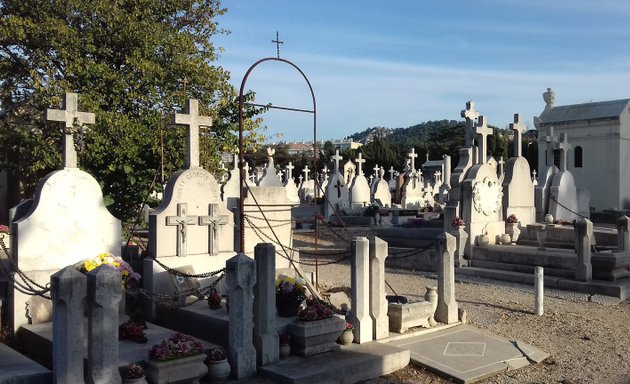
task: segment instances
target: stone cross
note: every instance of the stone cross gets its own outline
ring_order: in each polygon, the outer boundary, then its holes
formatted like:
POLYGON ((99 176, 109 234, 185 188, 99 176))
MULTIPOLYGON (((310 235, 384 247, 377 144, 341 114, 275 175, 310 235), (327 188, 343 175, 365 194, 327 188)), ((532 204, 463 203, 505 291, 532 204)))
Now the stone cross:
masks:
POLYGON ((306 167, 306 164, 303 170, 303 174, 304 172, 305 176, 304 180, 309 180, 309 176, 310 170, 307 165, 306 167))
POLYGON ((79 128, 84 124, 95 124, 95 114, 84 112, 78 112, 78 94, 67 92, 62 106, 63 110, 47 109, 45 119, 48 121, 59 121, 65 123, 63 147, 63 160, 64 168, 77 168, 77 154, 74 145, 73 127, 76 124, 79 128))
POLYGON ((187 127, 187 133, 186 137, 187 149, 187 168, 199 167, 199 127, 201 126, 212 127, 212 121, 211 117, 205 116, 200 116, 198 113, 198 100, 194 99, 188 99, 183 114, 176 113, 173 120, 173 124, 186 125, 187 127))
POLYGON ((384 176, 385 172, 384 167, 381 166, 378 172, 379 172, 379 177, 382 181, 384 178, 384 176))
POLYGON ((509 123, 509 128, 514 131, 514 148, 513 155, 516 157, 522 157, 522 134, 526 128, 525 124, 522 123, 520 119, 520 114, 516 113, 518 114, 514 114, 514 123, 509 123))
POLYGON ((548 131, 547 135, 540 137, 539 140, 546 142, 546 165, 553 168, 554 162, 553 148, 558 138, 554 134, 554 129, 551 125, 549 128, 548 126, 548 131))
POLYGON ((394 178, 394 174, 395 170, 394 170, 393 166, 390 166, 390 168, 388 172, 389 172, 390 176, 390 180, 393 180, 394 178))
POLYGON ((166 216, 166 226, 177 226, 177 255, 181 257, 187 257, 187 225, 197 225, 198 220, 197 216, 187 216, 187 203, 177 203, 177 216, 166 216))
POLYGON ((362 158, 362 153, 359 153, 358 158, 354 160, 357 162, 358 170, 356 174, 357 175, 363 175, 362 170, 362 164, 366 162, 366 160, 362 158))
POLYGON ((568 142, 567 133, 563 132, 560 136, 560 141, 555 145, 560 151, 560 171, 567 171, 567 162, 568 152, 573 146, 568 142))
POLYGON ((466 104, 466 109, 461 111, 461 117, 466 119, 466 146, 469 147, 472 145, 475 133, 475 120, 479 118, 480 114, 475 108, 475 104, 474 101, 467 101, 466 104))
POLYGON ((224 162, 221 161, 220 172, 220 176, 221 182, 225 182, 227 178, 227 169, 224 162))
POLYGON ((370 175, 369 178, 369 185, 370 185, 372 184, 374 179, 374 175, 370 175))
POLYGON ((334 156, 332 156, 332 160, 335 161, 335 166, 334 170, 335 174, 339 174, 340 173, 339 168, 339 162, 344 159, 339 154, 339 149, 336 149, 336 152, 334 156))
POLYGON ((199 216, 198 226, 209 226, 209 239, 208 250, 211 255, 215 255, 219 253, 218 248, 218 239, 217 234, 218 230, 217 225, 224 225, 228 224, 228 215, 219 215, 219 208, 218 204, 209 204, 209 214, 206 216, 199 216))
POLYGON ((380 168, 379 168, 378 164, 375 164, 375 166, 372 170, 374 171, 374 177, 378 177, 379 171, 380 168))
POLYGON ((429 160, 429 154, 427 151, 426 156, 426 162, 430 161, 429 160))
POLYGON ((475 128, 475 133, 477 137, 481 137, 478 139, 479 145, 479 154, 478 158, 479 158, 481 164, 485 164, 487 159, 487 136, 492 135, 493 131, 492 129, 488 127, 485 120, 485 116, 481 115, 478 117, 478 121, 475 128))
POLYGON ((439 183, 441 180, 441 171, 436 171, 435 174, 435 183, 439 183))
POLYGON ((412 147, 411 151, 408 155, 410 159, 410 165, 411 169, 410 170, 412 173, 415 172, 415 158, 419 157, 417 156, 419 155, 415 153, 415 149, 416 148, 412 147))
POLYGON ((303 176, 301 175, 299 175, 299 181, 298 185, 301 185, 303 180, 303 176))
POLYGON ((505 160, 504 162, 503 158, 502 156, 498 162, 499 166, 499 175, 503 175, 504 173, 504 168, 505 160))
POLYGON ((535 169, 532 172, 532 181, 536 181, 537 179, 537 173, 535 169))
POLYGON ((287 175, 287 180, 292 180, 293 176, 292 175, 292 171, 295 167, 293 165, 290 161, 286 167, 287 175))

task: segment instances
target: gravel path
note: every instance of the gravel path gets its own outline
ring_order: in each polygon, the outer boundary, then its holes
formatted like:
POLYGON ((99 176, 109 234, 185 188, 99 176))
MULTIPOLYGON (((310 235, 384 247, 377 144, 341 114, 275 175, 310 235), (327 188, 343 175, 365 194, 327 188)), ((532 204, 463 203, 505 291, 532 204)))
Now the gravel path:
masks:
MULTIPOLYGON (((534 306, 532 286, 501 282, 464 276, 457 276, 456 295, 459 305, 467 311, 469 324, 512 340, 517 339, 550 353, 550 357, 543 363, 499 374, 481 381, 479 383, 561 383, 565 384, 592 383, 630 384, 630 301, 620 301, 611 298, 558 290, 545 290, 544 315, 539 317, 532 314, 534 306)), ((437 285, 435 273, 387 268, 386 280, 398 294, 420 298, 424 296, 426 286, 437 285)), ((393 383, 451 383, 428 370, 409 366, 404 369, 367 382, 372 384, 393 383)), ((341 263, 319 266, 319 284, 328 287, 350 286, 350 267, 347 260, 341 263)), ((299 234, 295 238, 300 245, 308 245, 311 239, 308 234, 299 234)), ((324 238, 322 246, 344 248, 344 244, 337 244, 335 240, 324 238)), ((314 271, 314 267, 304 266, 306 272, 314 271)), ((330 260, 340 259, 340 255, 328 258, 330 260)), ((301 260, 309 260, 309 256, 303 255, 301 260)), ((327 260, 320 258, 320 262, 327 260)))

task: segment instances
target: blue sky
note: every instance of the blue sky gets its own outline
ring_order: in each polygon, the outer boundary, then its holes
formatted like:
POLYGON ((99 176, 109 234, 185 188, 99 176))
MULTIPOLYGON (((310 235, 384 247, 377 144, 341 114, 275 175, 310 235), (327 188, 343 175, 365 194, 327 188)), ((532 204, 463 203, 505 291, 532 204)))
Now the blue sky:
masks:
MULTIPOLYGON (((490 125, 505 127, 517 112, 533 130, 533 117, 544 109, 542 94, 548 86, 555 90, 557 106, 630 97, 630 2, 623 0, 539 0, 523 1, 501 0, 455 1, 444 0, 342 1, 234 0, 223 2, 229 12, 217 19, 221 27, 229 30, 230 34, 218 37, 213 42, 224 49, 217 63, 232 73, 231 82, 239 89, 246 70, 260 58, 276 56, 276 46, 271 42, 278 30, 283 43, 279 55, 299 66, 310 80, 317 100, 318 139, 340 138, 373 126, 400 128, 431 120, 457 119, 467 100, 473 100, 490 125)), ((276 62, 266 62, 255 68, 245 86, 257 93, 257 102, 298 108, 311 109, 312 105, 308 87, 298 72, 288 65, 276 62)), ((313 116, 302 113, 271 111, 264 116, 268 137, 280 133, 283 140, 307 140, 312 138, 313 116)))

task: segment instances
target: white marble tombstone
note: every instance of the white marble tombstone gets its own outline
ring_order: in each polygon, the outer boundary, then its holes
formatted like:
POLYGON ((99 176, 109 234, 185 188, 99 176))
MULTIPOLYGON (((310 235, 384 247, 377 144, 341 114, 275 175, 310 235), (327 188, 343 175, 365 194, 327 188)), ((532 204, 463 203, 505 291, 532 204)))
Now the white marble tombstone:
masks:
POLYGON ((338 148, 335 155, 331 157, 335 165, 325 190, 325 199, 326 203, 324 209, 324 213, 327 220, 337 211, 338 213, 341 210, 349 207, 349 192, 343 176, 340 172, 340 161, 344 159, 339 154, 338 148))
POLYGON ((389 189, 389 184, 384 178, 385 171, 382 166, 379 171, 379 180, 375 183, 374 200, 379 200, 384 207, 391 207, 391 193, 389 189))
POLYGON ((362 153, 359 153, 359 157, 355 161, 357 162, 358 166, 356 174, 352 180, 349 188, 350 204, 351 208, 361 208, 369 205, 371 201, 370 196, 370 188, 367 180, 363 174, 362 167, 363 163, 365 163, 365 159, 362 158, 362 153))
POLYGON ((278 178, 275 167, 274 162, 273 156, 276 150, 269 146, 267 149, 268 158, 268 162, 266 167, 264 168, 262 176, 259 181, 258 185, 262 187, 276 187, 283 186, 282 181, 278 178))

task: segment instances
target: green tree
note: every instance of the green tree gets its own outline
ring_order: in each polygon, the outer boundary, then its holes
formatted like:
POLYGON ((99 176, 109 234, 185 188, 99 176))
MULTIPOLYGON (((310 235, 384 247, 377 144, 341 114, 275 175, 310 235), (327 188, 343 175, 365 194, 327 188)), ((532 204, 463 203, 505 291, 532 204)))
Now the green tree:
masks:
MULTIPOLYGON (((213 170, 218 163, 217 152, 236 149, 237 91, 228 83, 229 73, 212 63, 217 59, 217 49, 212 42, 213 35, 224 32, 218 28, 216 18, 225 12, 218 0, 60 0, 10 0, 0 2, 0 102, 4 111, 0 124, 0 141, 4 143, 0 158, 0 168, 9 171, 14 200, 31 195, 37 179, 61 165, 61 124, 41 121, 45 108, 58 108, 66 91, 80 93, 80 110, 95 112, 96 124, 85 129, 79 141, 79 166, 96 177, 100 182, 112 213, 122 219, 128 219, 150 191, 156 171, 160 172, 159 181, 183 166, 185 155, 185 128, 170 126, 173 113, 181 111, 187 98, 199 99, 200 113, 213 117, 213 127, 201 134, 201 163, 213 170)), ((260 110, 248 109, 245 122, 247 142, 258 142, 262 135, 257 129, 262 121, 254 117, 260 110)))

